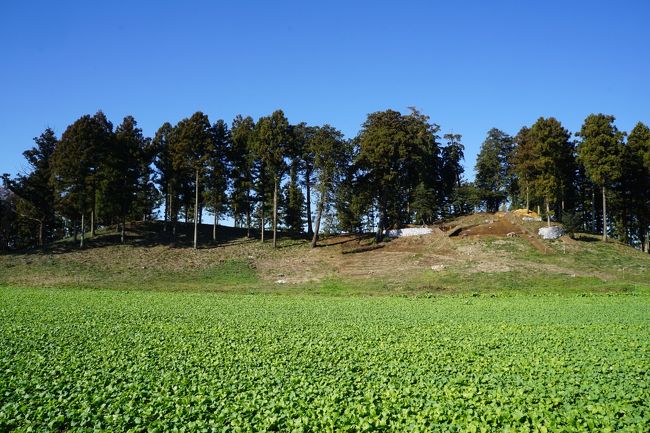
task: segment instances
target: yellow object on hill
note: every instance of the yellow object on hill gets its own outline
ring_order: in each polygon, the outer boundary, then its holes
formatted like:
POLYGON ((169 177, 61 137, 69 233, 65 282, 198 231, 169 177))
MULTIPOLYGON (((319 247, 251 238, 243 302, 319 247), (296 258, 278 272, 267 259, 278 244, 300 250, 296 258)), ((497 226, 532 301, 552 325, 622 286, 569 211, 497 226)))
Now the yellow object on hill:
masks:
POLYGON ((520 217, 522 217, 526 216, 534 218, 538 218, 539 216, 537 213, 531 210, 522 209, 518 209, 511 212, 514 214, 520 217))

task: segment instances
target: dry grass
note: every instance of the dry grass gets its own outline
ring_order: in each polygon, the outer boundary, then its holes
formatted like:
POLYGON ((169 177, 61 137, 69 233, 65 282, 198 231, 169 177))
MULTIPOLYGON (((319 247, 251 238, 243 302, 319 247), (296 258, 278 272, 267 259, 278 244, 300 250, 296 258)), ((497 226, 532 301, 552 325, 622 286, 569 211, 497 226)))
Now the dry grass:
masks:
MULTIPOLYGON (((602 243, 594 237, 584 235, 576 240, 543 241, 524 234, 532 228, 515 226, 522 231, 519 237, 504 237, 505 231, 513 231, 513 221, 499 221, 499 215, 479 214, 458 219, 449 225, 474 229, 481 234, 448 238, 443 232, 421 236, 393 239, 376 248, 371 236, 334 236, 323 239, 319 248, 311 249, 307 240, 282 236, 277 250, 269 242, 262 244, 257 239, 247 239, 243 230, 220 227, 217 242, 205 242, 198 250, 189 249, 187 232, 182 231, 172 247, 170 236, 162 232, 160 224, 135 225, 130 231, 127 245, 119 245, 113 232, 105 232, 90 241, 88 248, 81 250, 63 241, 47 251, 0 256, 0 285, 27 286, 160 289, 181 290, 187 289, 233 291, 300 291, 386 293, 409 293, 416 291, 556 288, 560 290, 596 290, 628 288, 646 290, 650 281, 650 256, 616 242, 602 243), (499 227, 503 229, 490 233, 487 227, 499 227)), ((210 240, 210 226, 205 226, 200 236, 210 240)))

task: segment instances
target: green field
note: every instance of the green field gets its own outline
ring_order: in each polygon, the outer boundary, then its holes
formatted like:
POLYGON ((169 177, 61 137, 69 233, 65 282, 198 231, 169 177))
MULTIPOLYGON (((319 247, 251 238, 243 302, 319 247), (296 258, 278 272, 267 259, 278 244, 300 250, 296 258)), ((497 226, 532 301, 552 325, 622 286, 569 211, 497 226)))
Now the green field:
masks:
POLYGON ((592 294, 449 295, 428 297, 342 297, 305 295, 233 294, 47 289, 20 289, 0 288, 0 431, 313 431, 650 431, 650 296, 644 293, 592 294))

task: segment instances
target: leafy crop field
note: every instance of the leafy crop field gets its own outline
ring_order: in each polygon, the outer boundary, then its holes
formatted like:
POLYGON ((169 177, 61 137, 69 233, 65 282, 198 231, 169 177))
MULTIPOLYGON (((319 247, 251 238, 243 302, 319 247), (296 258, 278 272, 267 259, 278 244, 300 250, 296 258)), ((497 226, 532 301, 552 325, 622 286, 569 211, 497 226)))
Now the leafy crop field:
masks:
POLYGON ((28 289, 0 288, 0 431, 315 431, 541 431, 615 431, 648 432, 650 428, 650 300, 648 294, 588 295, 551 295, 400 297, 346 297, 28 289))

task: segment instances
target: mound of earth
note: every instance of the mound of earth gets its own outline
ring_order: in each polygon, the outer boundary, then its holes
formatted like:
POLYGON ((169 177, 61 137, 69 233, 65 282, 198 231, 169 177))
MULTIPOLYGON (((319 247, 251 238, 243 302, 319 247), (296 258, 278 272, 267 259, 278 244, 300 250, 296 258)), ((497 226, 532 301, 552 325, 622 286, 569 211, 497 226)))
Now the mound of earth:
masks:
POLYGON ((526 232, 520 226, 516 225, 507 220, 501 219, 500 220, 490 221, 482 224, 476 225, 461 229, 456 235, 460 237, 475 236, 490 236, 505 237, 509 235, 521 235, 526 232))

